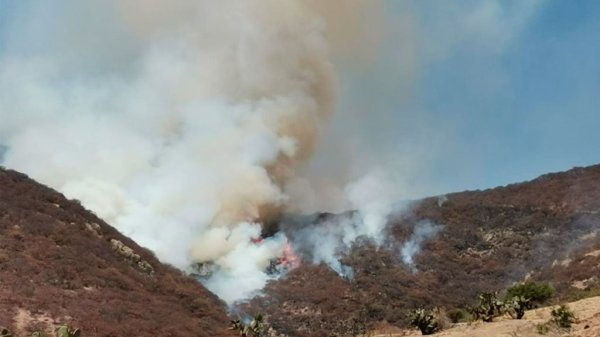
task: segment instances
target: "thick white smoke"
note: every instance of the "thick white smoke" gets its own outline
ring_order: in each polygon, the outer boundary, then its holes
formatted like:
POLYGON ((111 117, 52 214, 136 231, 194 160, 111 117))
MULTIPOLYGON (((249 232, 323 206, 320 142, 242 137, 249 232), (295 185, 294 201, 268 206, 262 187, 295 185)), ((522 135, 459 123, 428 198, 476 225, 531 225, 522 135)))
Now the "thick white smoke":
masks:
MULTIPOLYGON (((350 252, 353 245, 363 239, 376 247, 385 246, 389 244, 395 245, 393 237, 387 237, 388 224, 409 207, 409 203, 400 201, 400 192, 397 186, 385 171, 379 169, 370 171, 367 175, 356 181, 349 184, 345 189, 345 197, 354 211, 323 219, 308 219, 310 225, 296 229, 286 229, 293 233, 294 242, 298 250, 310 256, 312 263, 325 263, 344 278, 352 279, 354 273, 353 269, 342 262, 343 257, 350 252)), ((434 239, 444 226, 427 221, 419 221, 414 226, 411 236, 399 246, 399 256, 403 263, 414 272, 418 272, 414 258, 420 253, 424 241, 434 239)), ((446 195, 439 200, 447 200, 446 195)))
MULTIPOLYGON (((277 235, 258 245, 250 243, 261 234, 259 222, 286 204, 285 183, 294 177, 297 164, 309 157, 316 147, 321 123, 334 110, 336 82, 331 63, 329 39, 350 33, 358 16, 370 5, 357 1, 347 2, 342 11, 317 1, 244 0, 200 1, 135 0, 124 2, 115 0, 61 1, 45 3, 24 1, 14 7, 5 37, 6 44, 0 53, 0 157, 4 166, 20 170, 78 200, 124 233, 155 252, 160 259, 183 269, 195 262, 213 261, 220 269, 206 284, 229 303, 263 287, 268 278, 264 271, 270 259, 279 256, 287 240, 277 235)), ((364 217, 366 226, 357 232, 377 237, 384 205, 372 203, 364 217)), ((363 203, 350 187, 352 201, 363 203)))
POLYGON ((395 214, 404 211, 406 206, 406 202, 398 202, 400 193, 395 184, 391 184, 391 178, 383 169, 374 169, 355 181, 348 184, 343 191, 344 200, 352 211, 324 218, 313 216, 289 220, 290 224, 284 223, 284 231, 291 233, 293 244, 300 253, 309 256, 310 262, 318 264, 323 263, 328 265, 341 276, 346 278, 351 279, 354 273, 351 267, 342 263, 343 256, 349 253, 353 245, 362 240, 368 240, 371 245, 380 246, 386 242, 386 230, 390 220, 395 214))

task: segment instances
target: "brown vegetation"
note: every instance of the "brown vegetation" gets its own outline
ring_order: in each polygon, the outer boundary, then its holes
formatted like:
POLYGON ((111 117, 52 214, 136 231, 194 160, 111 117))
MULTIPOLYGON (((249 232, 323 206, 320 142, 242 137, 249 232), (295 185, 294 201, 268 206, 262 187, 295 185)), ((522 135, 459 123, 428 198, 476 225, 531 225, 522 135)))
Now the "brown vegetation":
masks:
MULTIPOLYGON (((597 294, 599 289, 600 241, 600 165, 564 173, 545 175, 533 181, 489 190, 451 194, 443 198, 434 197, 415 202, 411 210, 390 221, 387 243, 377 249, 367 241, 356 245, 342 261, 353 268, 355 276, 350 280, 341 278, 327 266, 306 264, 290 272, 286 277, 268 284, 263 295, 240 307, 241 313, 265 313, 269 324, 279 332, 294 336, 324 336, 382 326, 406 327, 408 310, 422 307, 428 309, 438 306, 450 309, 471 307, 480 292, 504 290, 516 281, 528 279, 551 281, 559 297, 566 298, 597 294), (424 219, 444 227, 436 238, 424 242, 421 253, 415 258, 417 272, 401 263, 399 248, 410 236, 415 225, 424 219)), ((7 325, 20 336, 35 330, 50 331, 62 323, 82 328, 85 336, 226 336, 228 320, 222 303, 195 281, 162 264, 147 250, 140 247, 76 203, 18 173, 0 169, 0 325, 7 325)), ((335 219, 336 215, 324 214, 316 217, 323 222, 335 219)))
MULTIPOLYGON (((327 267, 304 265, 290 273, 286 278, 272 282, 266 288, 265 295, 252 301, 248 310, 266 312, 271 323, 278 331, 296 336, 326 336, 336 323, 357 315, 363 315, 371 328, 384 322, 401 327, 406 326, 406 313, 414 308, 441 306, 448 308, 464 308, 473 304, 478 293, 503 290, 514 282, 529 279, 551 281, 560 297, 572 293, 573 287, 590 288, 597 286, 600 273, 600 172, 600 165, 586 168, 577 168, 564 173, 549 174, 532 181, 488 190, 450 194, 443 198, 429 198, 415 203, 410 211, 391 221, 387 244, 379 250, 367 243, 356 246, 343 261, 354 268, 355 276, 352 280, 341 279, 327 267), (415 224, 424 220, 445 226, 436 238, 425 242, 416 260, 417 273, 401 263, 399 247, 410 235, 415 224)), ((319 219, 331 219, 335 215, 321 215, 319 219)))
POLYGON ((49 336, 57 325, 64 324, 80 328, 85 336, 229 336, 228 321, 223 304, 197 282, 171 267, 162 264, 147 250, 140 247, 75 202, 67 200, 60 194, 31 180, 24 175, 13 171, 0 169, 0 325, 7 326, 18 336, 28 336, 35 330, 45 331, 49 336))

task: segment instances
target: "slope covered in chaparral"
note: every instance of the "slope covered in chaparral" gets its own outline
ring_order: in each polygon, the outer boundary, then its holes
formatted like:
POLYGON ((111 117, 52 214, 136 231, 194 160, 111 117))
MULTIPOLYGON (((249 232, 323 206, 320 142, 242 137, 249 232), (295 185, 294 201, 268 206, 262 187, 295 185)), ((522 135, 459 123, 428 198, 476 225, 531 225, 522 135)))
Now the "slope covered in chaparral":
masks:
MULTIPOLYGON (((600 272, 600 165, 583 168, 576 168, 566 172, 543 175, 535 180, 482 191, 470 191, 429 198, 414 202, 410 210, 391 220, 387 243, 381 247, 375 247, 366 242, 357 245, 342 260, 354 269, 354 277, 350 279, 341 278, 325 265, 315 266, 305 264, 291 271, 286 277, 268 284, 263 295, 247 304, 247 311, 265 311, 276 330, 296 336, 326 336, 354 320, 364 322, 369 329, 382 325, 406 327, 406 312, 419 306, 429 307, 462 308, 472 305, 478 293, 485 291, 501 291, 515 282, 527 279, 549 281, 556 289, 558 297, 566 298, 574 291, 582 292, 599 286, 600 272), (416 255, 414 269, 402 263, 400 247, 411 235, 415 227, 426 222, 442 227, 436 236, 423 242, 420 253, 416 255)), ((321 222, 331 223, 332 219, 347 216, 322 214, 313 217, 311 225, 321 222)))
MULTIPOLYGON (((558 298, 568 298, 575 292, 581 294, 599 287, 600 261, 600 165, 542 176, 532 181, 481 191, 462 192, 415 201, 408 210, 391 219, 385 244, 377 248, 367 240, 359 241, 342 260, 355 271, 353 277, 342 278, 327 266, 303 263, 283 277, 268 284, 261 295, 237 308, 241 313, 263 313, 276 332, 288 336, 338 336, 350 322, 359 322, 370 330, 385 327, 392 330, 406 328, 406 311, 421 306, 428 307, 463 308, 472 304, 477 294, 483 291, 501 291, 514 282, 527 279, 549 281, 556 289, 558 298), (423 222, 441 227, 437 234, 423 241, 412 266, 407 266, 401 259, 401 246, 423 222)), ((0 325, 7 326, 18 336, 26 336, 35 330, 51 331, 57 325, 65 323, 82 329, 86 336, 229 336, 228 319, 224 304, 197 282, 171 267, 160 263, 151 253, 123 235, 77 203, 17 172, 0 169, 0 325)), ((278 228, 293 237, 296 226, 330 224, 350 213, 281 218, 278 228)))
POLYGON ((142 248, 77 203, 66 199, 63 195, 30 179, 21 173, 0 168, 0 325, 9 328, 15 336, 30 336, 33 331, 40 330, 51 336, 56 325, 65 324, 80 328, 85 336, 230 336, 231 332, 227 330, 229 322, 224 304, 197 282, 171 267, 160 263, 147 249, 142 248))

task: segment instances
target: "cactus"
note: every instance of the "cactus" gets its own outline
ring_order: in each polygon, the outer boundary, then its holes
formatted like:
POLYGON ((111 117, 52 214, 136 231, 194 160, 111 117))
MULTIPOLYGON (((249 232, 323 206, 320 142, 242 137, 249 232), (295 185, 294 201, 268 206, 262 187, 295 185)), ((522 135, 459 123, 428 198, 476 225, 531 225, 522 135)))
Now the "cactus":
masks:
POLYGON ((479 300, 477 305, 471 309, 472 312, 476 319, 480 318, 485 322, 492 322, 493 318, 501 314, 505 304, 497 299, 497 293, 485 292, 479 295, 479 300))
POLYGON ((429 335, 434 333, 439 330, 439 325, 432 311, 428 311, 422 308, 420 308, 410 312, 409 315, 410 324, 420 329, 422 335, 429 335))
POLYGON ((0 337, 11 337, 13 336, 11 332, 6 328, 0 328, 0 337))
POLYGON ((268 330, 268 326, 264 323, 262 315, 258 314, 254 318, 249 325, 245 325, 241 320, 235 320, 231 321, 231 325, 232 325, 230 329, 239 331, 241 337, 261 337, 265 336, 268 330))
POLYGON ((527 309, 531 309, 531 301, 523 296, 515 296, 508 300, 505 304, 505 308, 506 310, 512 318, 522 319, 527 309))
POLYGON ((56 337, 79 337, 80 333, 80 329, 71 330, 67 325, 63 325, 56 329, 56 337))

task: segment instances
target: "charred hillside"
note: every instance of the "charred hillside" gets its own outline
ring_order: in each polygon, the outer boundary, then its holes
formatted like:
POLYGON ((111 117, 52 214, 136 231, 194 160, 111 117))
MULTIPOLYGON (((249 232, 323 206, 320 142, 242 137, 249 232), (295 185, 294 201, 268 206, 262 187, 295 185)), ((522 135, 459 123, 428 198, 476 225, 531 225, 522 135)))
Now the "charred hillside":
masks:
POLYGON ((162 264, 147 250, 142 248, 75 202, 68 200, 58 192, 37 183, 22 174, 0 168, 0 325, 8 327, 18 336, 29 336, 33 330, 45 330, 49 334, 57 324, 67 324, 81 328, 84 336, 228 336, 227 326, 228 320, 221 302, 197 282, 171 267, 162 264))
MULTIPOLYGON (((545 280, 552 283, 561 297, 574 288, 584 289, 597 286, 600 272, 600 165, 542 176, 532 181, 481 191, 463 192, 425 199, 414 203, 410 210, 391 220, 387 244, 377 248, 366 242, 356 245, 342 261, 354 269, 354 278, 343 279, 325 265, 317 266, 303 265, 292 271, 285 278, 269 283, 264 295, 247 304, 246 310, 266 312, 274 326, 281 332, 296 336, 329 336, 331 331, 344 330, 348 322, 361 321, 372 327, 379 324, 405 325, 405 311, 421 306, 464 307, 470 305, 478 293, 484 291, 501 291, 514 282, 526 279, 545 280), (410 237, 416 226, 425 222, 439 225, 443 227, 434 239, 425 240, 415 259, 414 269, 402 262, 400 248, 410 237)), ((332 215, 321 215, 316 219, 331 219, 332 215)))

